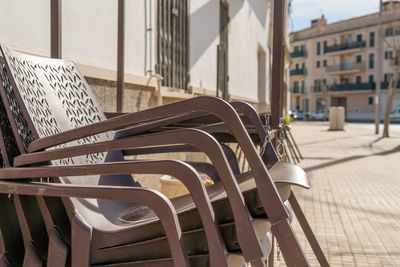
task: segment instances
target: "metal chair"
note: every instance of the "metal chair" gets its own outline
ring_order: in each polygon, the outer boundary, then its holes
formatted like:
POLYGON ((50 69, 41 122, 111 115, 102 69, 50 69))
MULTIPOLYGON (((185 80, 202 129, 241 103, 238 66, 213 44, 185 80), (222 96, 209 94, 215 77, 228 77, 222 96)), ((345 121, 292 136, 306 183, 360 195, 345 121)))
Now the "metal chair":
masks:
MULTIPOLYGON (((159 171, 181 177, 181 173, 176 173, 178 168, 193 179, 184 181, 191 192, 197 208, 185 198, 174 200, 183 231, 188 234, 186 245, 195 239, 196 229, 201 229, 201 221, 207 238, 203 245, 208 242, 206 251, 210 253, 211 262, 221 260, 219 256, 213 256, 224 249, 212 250, 212 245, 224 243, 209 241, 218 239, 215 224, 220 223, 219 228, 226 226, 231 235, 223 235, 226 245, 230 245, 229 238, 237 239, 246 261, 252 262, 253 266, 262 265, 263 252, 250 215, 246 207, 241 191, 250 196, 254 203, 246 204, 252 207, 261 206, 272 224, 271 228, 281 246, 286 261, 293 266, 306 266, 307 262, 289 225, 287 212, 263 163, 235 111, 224 101, 205 97, 181 102, 106 120, 100 110, 83 78, 72 63, 58 60, 42 59, 11 51, 2 46, 2 51, 8 63, 6 68, 12 85, 1 92, 18 147, 23 154, 13 158, 12 167, 51 161, 52 166, 5 168, 0 171, 0 179, 16 179, 42 177, 56 177, 55 181, 65 184, 20 184, 13 193, 28 192, 38 195, 37 191, 30 191, 26 188, 41 188, 41 194, 57 191, 68 192, 54 196, 73 197, 87 197, 82 191, 105 189, 100 186, 137 186, 130 176, 121 176, 126 173, 159 171), (251 166, 254 179, 237 182, 219 143, 202 131, 193 129, 178 130, 173 132, 128 137, 114 136, 112 131, 135 125, 146 127, 147 123, 169 117, 197 112, 212 112, 223 119, 241 144, 251 166), (121 150, 152 146, 161 146, 183 143, 196 147, 211 158, 221 180, 221 184, 206 190, 191 167, 181 162, 123 162, 121 150), (211 204, 207 201, 210 196, 216 216, 205 216, 212 214, 211 204), (85 186, 76 184, 91 184, 78 193, 75 191, 85 186), (202 219, 191 220, 200 213, 202 219), (236 221, 231 225, 223 220, 236 221), (188 134, 197 136, 188 139, 188 134), (197 181, 196 187, 189 184, 197 181), (222 208, 214 207, 221 203, 222 208), (85 174, 93 177, 84 178, 85 174), (225 208, 230 205, 232 209, 225 208), (70 176, 80 177, 75 179, 70 176)), ((90 201, 86 199, 63 199, 63 205, 71 223, 71 235, 72 263, 77 259, 94 264, 134 260, 126 258, 121 259, 124 250, 139 264, 138 260, 168 261, 169 252, 164 249, 150 251, 146 245, 153 247, 164 240, 160 222, 152 213, 141 207, 110 201, 90 201), (135 240, 121 229, 134 231, 139 238, 135 240), (130 226, 119 225, 121 219, 130 226), (110 227, 118 230, 106 232, 110 227), (131 255, 134 250, 140 255, 131 255)), ((45 218, 45 224, 48 229, 57 228, 57 234, 63 236, 57 223, 45 218)), ((48 209, 48 205, 39 208, 44 215, 48 209)), ((199 258, 203 254, 194 252, 195 258, 199 258)), ((49 211, 50 217, 55 217, 55 211, 49 211)), ((118 199, 103 193, 105 198, 118 199)), ((205 253, 203 247, 196 252, 205 253)))

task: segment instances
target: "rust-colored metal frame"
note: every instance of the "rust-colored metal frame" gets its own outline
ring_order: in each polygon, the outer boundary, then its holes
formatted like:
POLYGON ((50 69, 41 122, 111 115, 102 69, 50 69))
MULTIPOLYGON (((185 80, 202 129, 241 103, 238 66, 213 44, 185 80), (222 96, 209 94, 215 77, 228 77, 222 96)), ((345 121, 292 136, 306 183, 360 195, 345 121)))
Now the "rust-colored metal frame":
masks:
MULTIPOLYGON (((68 131, 48 137, 37 139, 28 146, 31 153, 18 157, 20 161, 31 154, 44 156, 52 152, 36 152, 46 148, 106 131, 122 129, 134 125, 144 124, 154 121, 188 114, 199 113, 211 114, 222 120, 241 146, 252 170, 262 204, 272 224, 272 230, 279 243, 286 261, 291 266, 309 266, 288 221, 288 215, 266 168, 237 113, 229 104, 222 100, 210 97, 199 97, 135 113, 117 117, 104 121, 68 131)), ((219 174, 227 173, 224 185, 228 194, 230 194, 229 201, 236 204, 231 205, 234 211, 237 223, 241 222, 246 225, 244 218, 249 218, 248 211, 245 207, 244 201, 236 182, 218 142, 215 142, 214 148, 210 140, 214 140, 210 136, 199 130, 190 130, 191 134, 197 133, 199 137, 205 136, 197 146, 208 151, 208 156, 215 153, 220 155, 224 162, 218 165, 218 159, 214 156, 215 166, 219 168, 219 174), (243 214, 246 216, 237 216, 238 212, 243 214)), ((12 177, 19 178, 32 177, 34 169, 40 173, 40 177, 62 176, 64 174, 80 175, 93 168, 93 172, 106 171, 110 168, 117 172, 121 165, 115 166, 111 164, 91 165, 74 169, 74 166, 64 167, 45 167, 9 168, 1 170, 0 175, 3 179, 12 177)), ((136 140, 142 142, 148 138, 148 143, 152 137, 151 146, 157 145, 158 140, 165 138, 164 142, 158 145, 167 145, 166 139, 176 138, 175 143, 182 142, 189 130, 181 130, 174 132, 161 133, 156 136, 145 136, 129 137, 118 140, 94 144, 87 146, 79 146, 71 148, 59 149, 58 152, 62 152, 65 157, 73 153, 89 154, 96 150, 106 151, 115 146, 128 145, 136 140)), ((252 231, 243 231, 249 227, 237 227, 239 241, 246 260, 255 266, 264 264, 259 261, 263 256, 259 249, 259 240, 253 235, 252 231)), ((31 130, 34 130, 26 110, 22 107, 22 111, 27 119, 31 130)), ((15 83, 11 78, 12 85, 16 88, 15 83)), ((19 96, 18 101, 22 102, 19 96)), ((190 140, 186 143, 194 142, 190 140)))

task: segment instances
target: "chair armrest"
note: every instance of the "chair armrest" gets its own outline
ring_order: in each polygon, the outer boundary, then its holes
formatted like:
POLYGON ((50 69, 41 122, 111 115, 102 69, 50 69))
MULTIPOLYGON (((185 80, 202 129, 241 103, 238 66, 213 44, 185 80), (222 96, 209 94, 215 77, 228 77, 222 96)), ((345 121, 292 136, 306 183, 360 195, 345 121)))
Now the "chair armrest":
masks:
POLYGON ((219 231, 217 225, 214 212, 204 185, 203 181, 194 168, 184 162, 173 160, 162 160, 160 161, 143 161, 96 164, 88 165, 58 166, 33 167, 13 168, 6 168, 0 169, 0 179, 38 178, 42 177, 71 176, 89 175, 122 174, 129 174, 133 173, 140 174, 167 174, 175 177, 183 183, 188 189, 198 210, 204 228, 206 233, 208 245, 210 249, 210 261, 217 266, 226 266, 226 249, 219 231))
MULTIPOLYGON (((243 248, 243 252, 248 260, 262 257, 262 252, 257 235, 254 230, 251 217, 237 183, 234 175, 226 158, 223 150, 218 142, 210 135, 202 131, 194 129, 183 129, 179 130, 164 132, 146 135, 142 135, 86 145, 56 149, 26 154, 19 156, 14 159, 14 164, 24 164, 47 161, 62 158, 102 152, 107 151, 120 150, 152 146, 161 146, 177 144, 188 144, 205 153, 214 165, 218 173, 227 194, 237 226, 238 239, 243 248), (251 247, 247 244, 253 244, 251 247)), ((60 174, 56 172, 56 176, 67 176, 71 173, 60 174)), ((69 171, 74 168, 79 170, 79 166, 70 166, 69 171)), ((0 178, 2 177, 4 170, 0 170, 0 178)), ((44 175, 41 172, 41 177, 47 177, 50 175, 44 175)), ((88 166, 88 168, 92 168, 96 171, 96 167, 88 166)), ((3 177, 11 177, 9 173, 3 177)), ((46 167, 50 169, 56 167, 46 167)), ((67 171, 69 167, 64 167, 67 171)), ((118 171, 118 167, 114 170, 118 171)))
POLYGON ((180 228, 177 215, 171 202, 164 196, 158 192, 150 189, 129 187, 103 186, 94 186, 76 185, 58 184, 36 183, 31 182, 25 183, 20 183, 5 181, 0 181, 0 192, 6 194, 13 194, 39 196, 62 197, 87 198, 103 199, 139 203, 148 207, 153 210, 160 219, 167 237, 173 259, 175 266, 190 266, 188 257, 185 248, 182 236, 181 228, 180 228))
MULTIPOLYGON (((168 117, 195 112, 207 112, 216 116, 227 124, 230 130, 234 135, 241 147, 248 161, 256 183, 262 204, 271 221, 272 225, 276 225, 282 222, 287 222, 288 214, 280 198, 277 190, 263 162, 258 153, 237 113, 228 103, 223 100, 211 97, 199 97, 192 99, 184 100, 177 103, 173 103, 158 107, 118 117, 102 122, 96 123, 49 137, 36 140, 30 144, 30 151, 34 151, 81 138, 87 136, 97 134, 106 131, 118 129, 137 123, 143 123, 168 117)), ((246 260, 250 259, 245 256, 246 260)))

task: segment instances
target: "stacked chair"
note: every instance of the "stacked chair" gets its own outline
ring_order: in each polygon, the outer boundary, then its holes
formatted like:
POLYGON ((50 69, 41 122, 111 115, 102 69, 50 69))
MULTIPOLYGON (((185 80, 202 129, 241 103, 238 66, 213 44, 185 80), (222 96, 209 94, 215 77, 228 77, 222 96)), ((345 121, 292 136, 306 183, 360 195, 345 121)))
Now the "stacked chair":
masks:
MULTIPOLYGON (((106 119, 84 78, 72 62, 36 57, 13 51, 2 45, 1 50, 4 59, 1 64, 0 145, 3 167, 0 171, 0 265, 9 266, 157 266, 241 266, 246 263, 256 266, 264 266, 271 249, 271 234, 277 239, 287 266, 309 266, 290 224, 290 207, 288 200, 293 204, 292 184, 309 188, 308 178, 300 168, 277 160, 275 151, 269 142, 264 142, 265 152, 260 156, 255 146, 268 139, 259 117, 251 107, 244 103, 229 103, 213 97, 200 97, 106 119), (159 192, 141 187, 134 179, 134 174, 169 174, 183 182, 190 194, 169 200, 159 192), (127 161, 125 155, 149 154, 172 151, 197 151, 207 155, 211 163, 168 160, 127 161), (250 167, 250 172, 240 173, 236 158, 225 142, 238 142, 250 167), (208 173, 214 180, 214 185, 205 187, 198 172, 208 173)), ((301 208, 297 205, 294 210, 297 216, 301 208)))

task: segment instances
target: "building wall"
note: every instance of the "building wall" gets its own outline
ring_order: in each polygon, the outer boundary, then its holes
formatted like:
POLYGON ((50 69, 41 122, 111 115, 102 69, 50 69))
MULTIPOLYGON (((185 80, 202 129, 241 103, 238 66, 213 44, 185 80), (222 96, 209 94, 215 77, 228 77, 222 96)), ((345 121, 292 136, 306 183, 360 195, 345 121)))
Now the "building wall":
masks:
MULTIPOLYGON (((247 100, 264 112, 269 101, 271 47, 272 1, 247 0, 225 0, 229 7, 229 66, 229 92, 233 100, 247 100), (259 66, 263 67, 262 72, 265 85, 260 91, 259 66), (260 60, 265 63, 259 65, 260 60)), ((106 88, 116 80, 117 52, 117 11, 118 1, 102 0, 70 0, 62 2, 62 57, 76 62, 84 75, 92 79, 98 87, 99 80, 104 82, 106 88)), ((216 96, 217 78, 217 46, 219 42, 219 10, 220 0, 189 0, 189 62, 190 76, 189 91, 179 94, 172 92, 163 93, 164 100, 180 99, 204 94, 216 96)), ((158 94, 155 89, 157 85, 156 80, 149 75, 154 72, 156 61, 155 53, 156 45, 156 0, 145 0, 141 1, 125 1, 125 80, 128 88, 146 88, 156 98, 158 94)), ((50 2, 46 0, 31 1, 27 0, 3 0, 0 12, 0 41, 11 47, 30 53, 46 56, 50 55, 50 2)), ((100 90, 102 100, 112 96, 106 90, 100 90)), ((109 100, 104 100, 108 111, 112 110, 109 100)), ((150 104, 155 101, 146 101, 150 104)))
POLYGON ((191 76, 190 85, 201 88, 205 88, 214 92, 216 92, 217 80, 217 46, 219 43, 219 0, 209 1, 199 0, 201 1, 191 1, 190 8, 191 15, 190 24, 190 68, 191 76))
MULTIPOLYGON (((270 12, 271 4, 266 1, 250 0, 248 1, 236 0, 229 1, 230 9, 230 18, 231 20, 229 34, 229 70, 230 74, 229 85, 229 90, 232 95, 245 96, 248 98, 265 102, 270 98, 268 90, 264 99, 259 99, 258 88, 258 59, 257 54, 260 49, 267 58, 271 57, 267 45, 267 41, 269 34, 270 12)), ((268 78, 264 90, 269 87, 268 78)), ((269 73, 269 68, 267 68, 265 73, 269 73)))
POLYGON ((48 56, 50 55, 50 38, 49 34, 50 28, 50 12, 49 1, 45 0, 29 1, 31 0, 1 0, 0 17, 1 24, 0 31, 0 40, 10 46, 14 47, 37 54, 48 56))

